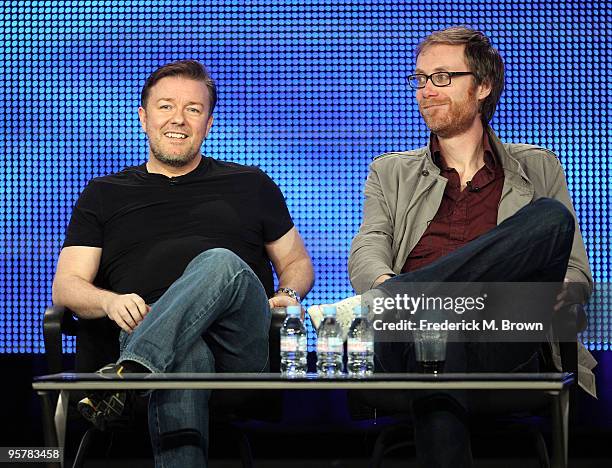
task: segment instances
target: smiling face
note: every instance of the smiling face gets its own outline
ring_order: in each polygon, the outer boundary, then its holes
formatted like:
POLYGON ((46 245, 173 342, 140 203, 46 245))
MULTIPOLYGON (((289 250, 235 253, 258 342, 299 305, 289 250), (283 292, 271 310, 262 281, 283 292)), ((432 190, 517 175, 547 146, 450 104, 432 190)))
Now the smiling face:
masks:
MULTIPOLYGON (((435 87, 429 79, 425 87, 416 91, 416 97, 420 112, 425 122, 432 132, 442 138, 450 138, 465 132, 474 125, 480 125, 479 101, 485 98, 491 92, 491 86, 484 84, 476 85, 472 75, 452 77, 451 84, 445 87, 435 87)), ((422 73, 428 75, 439 71, 458 72, 470 71, 465 59, 464 45, 435 44, 424 49, 418 56, 415 73, 422 73)))
POLYGON ((151 89, 145 108, 139 107, 138 111, 141 125, 148 137, 149 143, 149 161, 153 158, 162 165, 178 168, 189 166, 200 153, 200 148, 212 125, 213 118, 210 114, 208 90, 205 83, 179 76, 171 76, 160 79, 151 89))

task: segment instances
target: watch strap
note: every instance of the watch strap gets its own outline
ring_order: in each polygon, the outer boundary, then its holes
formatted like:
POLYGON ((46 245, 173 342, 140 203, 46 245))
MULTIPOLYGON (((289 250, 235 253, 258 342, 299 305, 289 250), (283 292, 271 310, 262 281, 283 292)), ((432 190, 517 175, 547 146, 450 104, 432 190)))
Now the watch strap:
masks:
POLYGON ((299 303, 301 302, 301 299, 298 293, 294 289, 286 287, 281 287, 276 290, 275 294, 282 293, 286 294, 287 295, 295 300, 299 303))

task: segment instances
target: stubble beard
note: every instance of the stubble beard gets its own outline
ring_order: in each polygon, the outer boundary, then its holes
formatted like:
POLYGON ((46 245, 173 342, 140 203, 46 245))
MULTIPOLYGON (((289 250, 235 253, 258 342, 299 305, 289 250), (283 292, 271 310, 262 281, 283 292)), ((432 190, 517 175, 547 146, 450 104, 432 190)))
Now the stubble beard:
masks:
POLYGON ((187 165, 193 161, 200 152, 190 147, 184 153, 178 154, 170 155, 162 151, 158 146, 150 144, 151 153, 156 160, 163 164, 167 166, 178 168, 183 167, 187 165))
MULTIPOLYGON (((439 101, 448 105, 448 110, 443 114, 439 111, 435 112, 442 115, 426 115, 423 110, 419 109, 422 116, 426 124, 432 133, 442 138, 450 138, 461 134, 467 131, 473 124, 479 113, 479 105, 475 97, 475 89, 468 90, 467 98, 461 102, 453 102, 449 100, 439 101)), ((427 104, 431 104, 430 100, 427 104)))

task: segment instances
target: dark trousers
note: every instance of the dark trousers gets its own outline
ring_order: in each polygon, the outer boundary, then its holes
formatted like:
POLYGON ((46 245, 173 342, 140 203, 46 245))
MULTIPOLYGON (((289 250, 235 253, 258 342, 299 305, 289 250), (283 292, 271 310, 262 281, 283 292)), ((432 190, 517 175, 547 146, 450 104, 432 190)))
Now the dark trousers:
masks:
MULTIPOLYGON (((398 275, 379 285, 378 289, 389 294, 395 283, 434 282, 563 282, 572 246, 575 225, 573 215, 557 200, 541 198, 525 207, 490 231, 455 251, 418 270, 398 275)), ((422 467, 472 467, 470 438, 466 420, 471 408, 465 392, 453 391, 449 392, 415 392, 405 395, 414 417, 417 458, 422 467)), ((448 342, 444 372, 537 372, 539 368, 538 352, 540 347, 539 343, 472 343, 448 342)), ((417 368, 412 343, 384 343, 376 343, 376 370, 382 372, 415 372, 417 368)))

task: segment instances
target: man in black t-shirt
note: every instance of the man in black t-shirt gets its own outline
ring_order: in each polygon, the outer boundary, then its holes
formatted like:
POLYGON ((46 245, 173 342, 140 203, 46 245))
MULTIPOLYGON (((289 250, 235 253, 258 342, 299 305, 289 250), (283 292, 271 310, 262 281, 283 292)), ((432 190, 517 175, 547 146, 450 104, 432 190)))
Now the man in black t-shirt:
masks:
MULTIPOLYGON (((289 214, 282 194, 274 182, 259 169, 202 157, 200 148, 211 127, 216 99, 216 86, 202 65, 193 61, 180 61, 158 68, 143 86, 139 119, 149 141, 148 162, 90 181, 75 205, 53 283, 53 304, 69 307, 82 319, 107 317, 120 327, 120 359, 98 371, 114 375, 129 372, 259 372, 267 369, 270 307, 296 304, 311 289, 314 277, 310 258, 289 214), (279 288, 273 291, 272 265, 278 276, 279 288)), ((149 425, 156 466, 205 466, 208 440, 208 392, 184 390, 152 391, 149 402, 149 425)), ((92 394, 78 404, 82 413, 100 428, 125 413, 129 396, 122 392, 92 394)))

